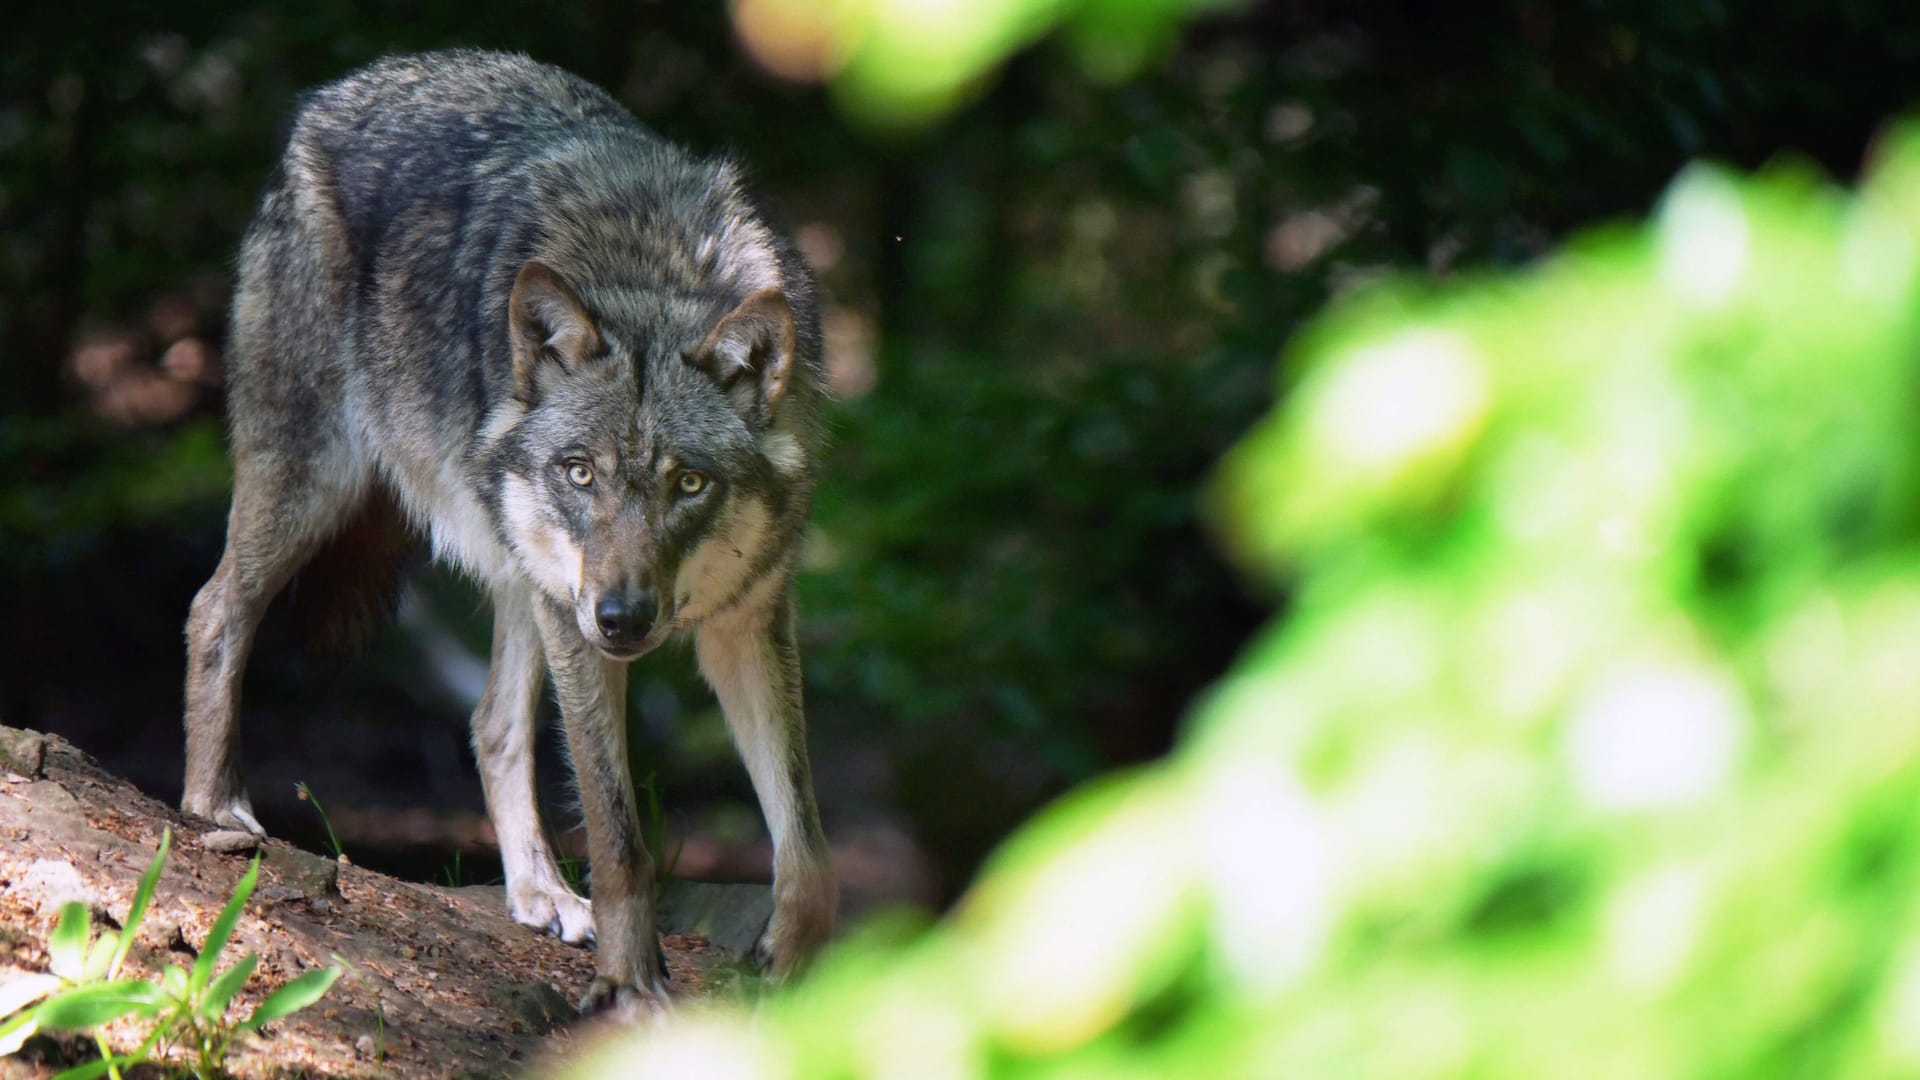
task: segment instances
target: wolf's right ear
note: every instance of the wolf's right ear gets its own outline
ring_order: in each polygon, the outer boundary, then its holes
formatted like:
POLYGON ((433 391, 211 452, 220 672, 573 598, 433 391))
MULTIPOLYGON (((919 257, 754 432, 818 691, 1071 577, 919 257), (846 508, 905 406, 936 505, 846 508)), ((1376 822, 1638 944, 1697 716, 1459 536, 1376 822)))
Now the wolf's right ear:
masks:
POLYGON ((534 378, 541 364, 554 361, 572 369, 601 354, 605 346, 591 316, 572 288, 552 269, 539 261, 530 261, 519 271, 509 301, 515 397, 531 405, 538 397, 534 378))

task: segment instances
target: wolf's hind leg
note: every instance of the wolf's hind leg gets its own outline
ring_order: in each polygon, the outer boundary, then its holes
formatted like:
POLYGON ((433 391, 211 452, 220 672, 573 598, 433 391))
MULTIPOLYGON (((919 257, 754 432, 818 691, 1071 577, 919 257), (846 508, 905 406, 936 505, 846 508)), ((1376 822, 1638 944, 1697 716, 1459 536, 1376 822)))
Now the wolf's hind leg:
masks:
POLYGON ((806 746, 800 661, 794 630, 790 591, 771 605, 738 609, 709 620, 696 633, 696 650, 701 671, 715 691, 766 818, 773 843, 775 912, 757 950, 759 959, 777 976, 789 975, 829 940, 836 920, 838 891, 815 801, 806 746))
POLYGON ((510 915, 518 922, 577 944, 592 941, 594 934, 591 906, 568 886, 557 867, 539 817, 535 784, 535 738, 537 709, 545 671, 545 661, 533 615, 531 598, 522 590, 499 589, 494 592, 494 632, 491 661, 486 688, 472 718, 473 745, 480 769, 486 801, 501 853, 510 915))
POLYGON ((242 680, 255 632, 272 599, 364 496, 367 484, 353 469, 320 470, 312 457, 292 462, 282 455, 254 454, 236 459, 234 492, 224 553, 217 569, 192 602, 186 632, 188 643, 185 722, 187 741, 183 810, 225 826, 264 835, 243 787, 239 759, 238 713, 242 680))

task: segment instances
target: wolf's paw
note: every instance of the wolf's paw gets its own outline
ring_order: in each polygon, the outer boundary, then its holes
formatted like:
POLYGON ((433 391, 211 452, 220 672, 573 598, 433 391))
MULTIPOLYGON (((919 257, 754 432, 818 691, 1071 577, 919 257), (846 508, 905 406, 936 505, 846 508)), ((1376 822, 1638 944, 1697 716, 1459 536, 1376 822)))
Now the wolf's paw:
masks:
POLYGON ((831 935, 833 920, 830 910, 809 912, 801 917, 782 918, 784 912, 777 910, 756 943, 750 958, 760 971, 777 980, 782 980, 804 968, 808 960, 823 947, 831 935))
POLYGON ((242 830, 263 838, 268 834, 255 817, 247 796, 241 795, 225 799, 189 795, 183 800, 182 808, 185 813, 198 816, 211 821, 225 829, 242 830))
POLYGON ((600 1017, 622 1024, 637 1025, 657 1023, 671 1014, 673 1009, 664 979, 657 976, 642 979, 648 985, 640 986, 619 982, 603 974, 592 981, 578 1006, 583 1016, 600 1017))
POLYGON ((559 938, 570 944, 590 945, 596 940, 590 903, 560 883, 543 888, 532 885, 509 893, 509 913, 516 922, 559 938))
POLYGON ((830 863, 821 850, 776 867, 774 893, 774 911, 750 956, 761 971, 777 981, 796 975, 833 936, 838 907, 838 887, 830 863))

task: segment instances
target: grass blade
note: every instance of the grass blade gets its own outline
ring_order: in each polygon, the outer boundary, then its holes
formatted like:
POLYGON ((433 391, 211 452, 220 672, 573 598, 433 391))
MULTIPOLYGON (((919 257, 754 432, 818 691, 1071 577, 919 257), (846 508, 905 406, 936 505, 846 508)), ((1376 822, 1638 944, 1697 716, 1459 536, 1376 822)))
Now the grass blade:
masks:
POLYGON ((108 976, 112 957, 117 954, 123 936, 109 930, 102 932, 87 951, 82 977, 79 981, 90 983, 100 981, 108 976))
POLYGON ((234 996, 252 974, 257 966, 259 958, 257 954, 249 953, 239 962, 211 981, 196 1010, 201 1017, 217 1020, 224 1014, 234 996))
MULTIPOLYGON (((58 976, 42 973, 23 973, 0 983, 0 1017, 8 1017, 32 1004, 60 987, 62 983, 58 976)), ((7 1052, 0 1050, 0 1057, 7 1052)))
POLYGON ((89 1029, 134 1013, 150 1014, 158 1008, 153 984, 146 980, 123 980, 80 987, 52 996, 38 1006, 34 1014, 38 1026, 47 1029, 89 1029))
POLYGON ((160 986, 165 995, 176 1000, 185 1001, 188 995, 188 974, 184 969, 176 965, 169 964, 163 971, 160 986))
POLYGON ((87 907, 79 901, 70 901, 62 906, 56 927, 48 942, 49 965, 54 974, 70 982, 78 982, 83 976, 85 952, 90 924, 90 918, 87 907))
POLYGON ((304 781, 296 782, 296 795, 302 801, 310 801, 321 820, 336 860, 344 863, 344 852, 331 825, 330 821, 321 803, 304 781))
POLYGON ((201 948, 192 970, 189 983, 189 995, 198 995, 208 984, 219 956, 229 939, 257 882, 260 858, 257 854, 236 887, 233 895, 214 922, 201 948))
POLYGON ((27 1011, 14 1016, 0 1025, 0 1057, 5 1057, 18 1051, 24 1043, 38 1031, 38 1023, 33 1011, 27 1011))
POLYGON ((134 939, 136 931, 150 904, 160 878, 163 865, 170 851, 171 828, 165 829, 155 856, 139 882, 127 916, 122 925, 122 939, 114 951, 107 972, 107 978, 116 978, 134 939))
POLYGON ((335 966, 306 973, 292 980, 268 996, 240 1026, 243 1029, 254 1029, 311 1005, 322 997, 342 973, 342 968, 335 966))

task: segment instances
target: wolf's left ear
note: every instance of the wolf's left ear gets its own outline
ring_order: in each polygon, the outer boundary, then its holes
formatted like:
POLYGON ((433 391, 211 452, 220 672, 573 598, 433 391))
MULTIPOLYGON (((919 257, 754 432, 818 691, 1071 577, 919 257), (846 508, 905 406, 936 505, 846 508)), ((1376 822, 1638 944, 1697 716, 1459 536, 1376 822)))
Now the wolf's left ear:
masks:
POLYGON ((518 273, 509 301, 515 396, 530 404, 536 400, 535 374, 542 363, 554 361, 572 369, 603 353, 603 343, 595 323, 576 293, 559 274, 543 263, 530 260, 518 273))
POLYGON ((782 291, 774 286, 755 292, 722 319, 695 350, 686 355, 687 362, 714 377, 736 410, 752 427, 768 426, 789 385, 796 349, 796 333, 792 311, 782 291))

